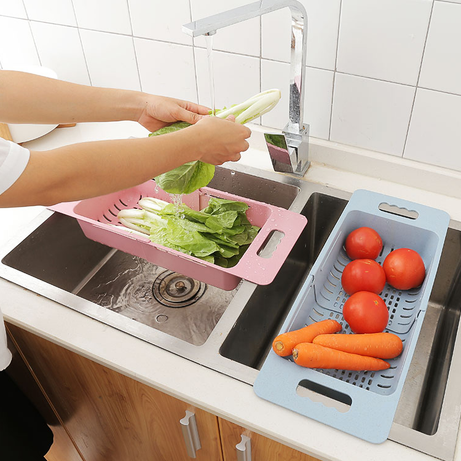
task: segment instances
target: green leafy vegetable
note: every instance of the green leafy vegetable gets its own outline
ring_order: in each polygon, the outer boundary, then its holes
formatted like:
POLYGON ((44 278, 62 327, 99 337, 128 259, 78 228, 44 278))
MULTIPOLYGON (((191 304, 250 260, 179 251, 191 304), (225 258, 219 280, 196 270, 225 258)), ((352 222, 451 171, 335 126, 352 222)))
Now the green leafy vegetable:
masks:
POLYGON ((178 131, 189 126, 190 126, 190 124, 186 122, 180 121, 181 122, 176 122, 168 126, 162 128, 154 132, 149 134, 149 136, 156 136, 171 133, 177 131, 178 131))
POLYGON ((144 197, 137 203, 142 209, 129 209, 120 211, 118 215, 120 222, 129 228, 149 236, 150 241, 227 268, 236 265, 259 231, 259 227, 251 225, 246 215, 248 205, 242 202, 228 200, 211 197, 207 207, 201 211, 193 210, 182 203, 178 206, 152 197, 144 197))
POLYGON ((169 193, 176 194, 189 194, 200 188, 205 186, 210 182, 214 175, 215 171, 215 166, 210 164, 199 161, 192 161, 184 164, 168 172, 158 176, 154 179, 160 188, 169 193))
MULTIPOLYGON (((193 161, 180 166, 155 178, 156 182, 160 188, 169 193, 176 194, 189 194, 202 187, 208 185, 214 175, 215 170, 215 166, 210 164, 199 161, 193 161)), ((236 116, 236 123, 245 124, 257 118, 271 110, 278 102, 281 96, 280 90, 273 89, 265 91, 254 96, 242 103, 215 112, 215 116, 221 118, 226 118, 230 115, 236 116)), ((148 135, 151 136, 156 136, 174 132, 191 125, 186 122, 176 122, 148 135)))

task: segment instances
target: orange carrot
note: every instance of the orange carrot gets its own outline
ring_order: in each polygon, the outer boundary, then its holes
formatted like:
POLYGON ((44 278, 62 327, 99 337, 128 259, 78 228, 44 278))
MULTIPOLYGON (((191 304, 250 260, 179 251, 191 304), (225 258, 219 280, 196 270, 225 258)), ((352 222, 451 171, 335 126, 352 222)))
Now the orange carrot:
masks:
POLYGON ((373 333, 369 334, 323 334, 316 337, 313 341, 316 344, 345 352, 384 359, 391 359, 397 357, 402 352, 403 346, 401 339, 397 335, 390 333, 373 333))
POLYGON ((367 370, 382 370, 390 368, 390 364, 381 359, 354 354, 336 350, 318 345, 313 343, 300 343, 293 350, 293 356, 295 363, 303 367, 312 368, 335 369, 360 371, 367 370))
POLYGON ((281 334, 274 339, 272 347, 277 354, 281 356, 287 356, 291 355, 294 347, 298 344, 304 342, 308 343, 313 341, 316 336, 322 334, 335 333, 341 331, 341 324, 335 320, 327 319, 328 320, 323 320, 307 326, 300 329, 281 334))

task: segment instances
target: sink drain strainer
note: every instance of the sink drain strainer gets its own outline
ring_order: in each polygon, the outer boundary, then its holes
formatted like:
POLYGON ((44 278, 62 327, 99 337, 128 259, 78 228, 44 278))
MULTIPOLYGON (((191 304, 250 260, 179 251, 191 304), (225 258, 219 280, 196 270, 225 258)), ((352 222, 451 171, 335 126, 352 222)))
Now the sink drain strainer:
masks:
POLYGON ((206 284, 178 273, 167 270, 161 273, 155 280, 152 288, 152 292, 156 300, 163 305, 168 307, 177 308, 186 307, 194 303, 202 297, 206 290, 206 284))

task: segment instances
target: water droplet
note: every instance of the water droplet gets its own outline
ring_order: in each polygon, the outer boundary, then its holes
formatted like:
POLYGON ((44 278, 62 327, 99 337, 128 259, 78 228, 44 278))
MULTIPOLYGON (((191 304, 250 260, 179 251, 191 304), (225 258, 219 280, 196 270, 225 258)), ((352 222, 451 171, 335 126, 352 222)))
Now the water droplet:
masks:
POLYGON ((168 316, 163 314, 160 314, 156 316, 155 320, 159 323, 163 323, 167 321, 169 317, 168 316))

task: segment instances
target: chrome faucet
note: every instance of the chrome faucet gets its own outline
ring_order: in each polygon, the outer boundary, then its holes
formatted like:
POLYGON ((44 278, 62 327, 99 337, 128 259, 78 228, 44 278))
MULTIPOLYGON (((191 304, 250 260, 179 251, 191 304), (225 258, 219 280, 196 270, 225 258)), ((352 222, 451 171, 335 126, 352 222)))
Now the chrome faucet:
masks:
POLYGON ((291 10, 292 20, 289 110, 289 120, 281 134, 275 134, 265 133, 266 144, 271 158, 274 170, 303 176, 309 167, 308 150, 309 126, 303 123, 304 89, 304 80, 306 61, 307 37, 307 14, 305 8, 298 0, 261 0, 253 3, 195 21, 183 26, 183 31, 193 37, 204 35, 213 35, 219 29, 235 24, 287 7, 291 10))

